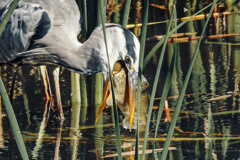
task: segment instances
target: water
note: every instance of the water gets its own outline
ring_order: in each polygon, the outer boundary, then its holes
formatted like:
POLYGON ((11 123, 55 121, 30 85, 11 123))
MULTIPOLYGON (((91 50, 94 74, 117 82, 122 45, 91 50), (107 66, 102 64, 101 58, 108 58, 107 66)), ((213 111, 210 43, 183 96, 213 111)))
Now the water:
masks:
MULTIPOLYGON (((177 124, 178 129, 175 133, 169 149, 169 159, 240 159, 240 151, 240 132, 239 125, 240 121, 239 100, 239 88, 240 66, 239 47, 235 45, 221 43, 217 44, 205 41, 201 47, 201 56, 198 56, 195 65, 180 113, 177 124)), ((15 87, 14 101, 13 106, 23 137, 30 159, 54 159, 54 157, 59 157, 59 159, 97 159, 101 155, 110 159, 116 158, 116 151, 114 130, 111 107, 105 109, 104 114, 103 125, 98 126, 92 125, 95 118, 91 113, 94 108, 89 107, 85 125, 80 122, 80 127, 71 127, 75 122, 74 118, 70 118, 72 113, 70 84, 69 83, 70 72, 66 70, 63 71, 60 77, 61 92, 63 103, 64 114, 66 119, 61 127, 58 117, 57 107, 47 103, 45 99, 43 85, 38 73, 38 67, 22 66, 24 82, 26 86, 24 90, 19 75, 15 87), (23 95, 25 91, 28 102, 24 102, 23 95)), ((21 159, 8 122, 4 107, 3 106, 0 121, 0 159, 21 159)), ((171 115, 172 115, 176 104, 176 96, 186 73, 189 62, 187 54, 187 48, 196 42, 192 42, 188 44, 184 43, 180 44, 180 57, 178 62, 181 67, 177 69, 168 100, 171 115)), ((121 134, 124 159, 132 159, 134 156, 135 136, 134 131, 130 132, 123 128, 121 124, 121 134)), ((154 154, 155 160, 160 155, 170 123, 165 121, 165 113, 162 118, 156 142, 156 153, 154 154)), ((147 152, 151 151, 157 114, 157 107, 153 111, 149 135, 148 149, 147 152)), ((2 74, 5 84, 9 90, 9 70, 12 69, 8 66, 7 68, 3 67, 2 74)), ((146 68, 146 77, 149 81, 151 88, 154 75, 147 71, 149 66, 154 67, 154 62, 146 68)), ((119 110, 120 116, 120 123, 125 118, 119 110)), ((163 83, 165 73, 163 71, 160 84, 163 83)), ((157 97, 161 96, 161 90, 158 90, 157 97)), ((159 100, 155 100, 155 107, 158 106, 159 100)), ((166 71, 166 64, 162 70, 166 71)), ((144 142, 141 138, 140 145, 144 142)), ((145 159, 151 158, 150 155, 145 159)), ((82 106, 81 111, 85 108, 82 106)))

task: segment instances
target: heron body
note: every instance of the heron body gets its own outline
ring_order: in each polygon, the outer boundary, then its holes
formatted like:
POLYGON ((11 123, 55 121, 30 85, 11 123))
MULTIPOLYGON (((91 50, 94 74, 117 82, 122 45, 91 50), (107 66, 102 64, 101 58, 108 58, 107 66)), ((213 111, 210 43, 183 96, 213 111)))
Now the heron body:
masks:
MULTIPOLYGON (((47 55, 53 55, 48 57, 50 61, 54 61, 54 51, 57 52, 58 48, 58 44, 56 41, 66 42, 66 45, 62 46, 61 49, 66 49, 66 46, 71 45, 70 47, 74 44, 79 44, 75 36, 80 32, 80 26, 78 22, 80 18, 80 14, 76 5, 74 5, 74 1, 72 0, 60 3, 59 4, 57 0, 49 1, 46 0, 42 1, 33 0, 35 1, 25 1, 21 0, 16 8, 13 13, 10 20, 0 38, 1 46, 1 56, 0 63, 6 63, 14 60, 18 57, 21 57, 20 54, 28 52, 39 54, 39 61, 41 61, 41 56, 46 59, 47 55), (68 14, 69 19, 64 18, 64 14, 68 14), (66 6, 72 6, 71 10, 66 6), (57 35, 62 33, 62 36, 57 35), (64 5, 66 3, 69 5, 64 5), (58 8, 60 9, 53 9, 58 8)), ((12 0, 5 0, 0 3, 0 7, 1 19, 3 18, 12 0)), ((34 61, 30 63, 39 63, 34 61)), ((41 63, 45 62, 43 59, 41 63)))
MULTIPOLYGON (((103 36, 102 27, 97 27, 86 42, 82 44, 78 42, 77 37, 80 31, 80 13, 74 0, 50 0, 21 0, 18 6, 13 13, 10 20, 0 38, 0 63, 14 63, 38 65, 47 64, 57 64, 65 67, 75 72, 83 74, 92 74, 100 71, 107 72, 107 56, 103 36)), ((137 70, 138 60, 139 43, 136 37, 129 31, 117 24, 106 24, 107 43, 112 64, 110 64, 112 69, 114 62, 121 59, 124 60, 127 55, 132 58, 134 68, 137 70)), ((1 21, 4 16, 11 1, 12 0, 0 1, 0 5, 1 21)))
MULTIPOLYGON (((110 69, 113 71, 115 62, 120 61, 124 62, 128 68, 129 72, 136 74, 138 71, 139 50, 140 46, 138 40, 131 32, 119 25, 115 24, 105 24, 106 28, 106 35, 110 64, 108 64, 103 32, 101 26, 97 27, 92 33, 88 40, 82 44, 78 41, 77 36, 81 30, 80 22, 81 18, 79 10, 75 0, 21 0, 13 13, 4 31, 0 37, 0 64, 7 63, 13 63, 37 65, 52 64, 60 65, 73 71, 82 74, 91 74, 102 71, 106 80, 108 69, 108 65, 110 65, 110 69)), ((2 20, 7 11, 12 0, 2 0, 0 3, 0 21, 2 20)))

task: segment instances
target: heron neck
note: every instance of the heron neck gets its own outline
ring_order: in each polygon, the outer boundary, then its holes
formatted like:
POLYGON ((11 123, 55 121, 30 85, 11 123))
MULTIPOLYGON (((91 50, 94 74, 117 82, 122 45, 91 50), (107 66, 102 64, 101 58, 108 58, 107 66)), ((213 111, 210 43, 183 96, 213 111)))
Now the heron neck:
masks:
POLYGON ((80 43, 78 47, 76 48, 75 48, 74 52, 71 53, 64 58, 61 65, 63 65, 67 68, 75 72, 82 74, 92 74, 98 72, 100 72, 102 69, 101 63, 101 59, 98 49, 97 51, 94 44, 90 45, 86 42, 83 44, 80 43))

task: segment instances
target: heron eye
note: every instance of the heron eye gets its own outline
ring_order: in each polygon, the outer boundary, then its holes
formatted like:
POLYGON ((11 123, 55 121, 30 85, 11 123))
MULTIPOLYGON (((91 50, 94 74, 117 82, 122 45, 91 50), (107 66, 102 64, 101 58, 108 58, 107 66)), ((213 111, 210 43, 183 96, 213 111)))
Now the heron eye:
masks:
POLYGON ((125 59, 125 63, 129 64, 130 62, 131 61, 129 56, 126 56, 125 59))

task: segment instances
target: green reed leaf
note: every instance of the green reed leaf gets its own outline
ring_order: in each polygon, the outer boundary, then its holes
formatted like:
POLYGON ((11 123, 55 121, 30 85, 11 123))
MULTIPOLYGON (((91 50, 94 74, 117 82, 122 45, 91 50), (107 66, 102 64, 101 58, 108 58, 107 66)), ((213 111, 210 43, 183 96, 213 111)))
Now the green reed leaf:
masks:
MULTIPOLYGON (((172 78, 176 61, 176 59, 178 56, 178 45, 176 42, 174 45, 174 51, 170 65, 168 69, 168 70, 162 94, 161 99, 159 106, 157 120, 155 131, 154 139, 157 139, 156 138, 157 134, 160 123, 161 117, 164 109, 165 103, 165 99, 166 101, 169 92, 172 81, 172 78)), ((170 20, 174 17, 175 23, 175 27, 177 27, 177 23, 176 8, 175 4, 174 3, 172 10, 172 12, 170 20)), ((152 158, 153 160, 153 155, 155 147, 155 140, 153 142, 152 154, 152 158)), ((171 26, 171 23, 169 23, 169 26, 171 26)), ((176 35, 178 34, 176 33, 175 33, 176 35)))
MULTIPOLYGON (((137 129, 135 151, 135 160, 138 160, 139 146, 139 119, 140 105, 141 87, 141 81, 143 62, 145 47, 146 40, 147 26, 148 19, 149 7, 149 0, 145 0, 147 1, 143 1, 143 10, 142 15, 143 23, 141 31, 140 44, 140 52, 139 63, 138 80, 138 86, 137 103, 137 117, 138 115, 137 122, 137 129)), ((146 139, 144 139, 144 142, 148 140, 146 139)), ((144 156, 144 154, 142 154, 142 159, 144 156)))
MULTIPOLYGON (((154 80, 153 88, 151 94, 150 102, 149 106, 147 122, 146 127, 144 138, 143 150, 143 154, 141 155, 145 155, 146 146, 147 142, 148 133, 150 125, 150 123, 152 112, 153 105, 156 92, 157 88, 158 80, 159 82, 159 77, 162 65, 163 59, 167 44, 168 36, 171 34, 169 34, 172 21, 173 17, 172 15, 171 15, 166 35, 164 39, 164 43, 162 49, 158 63, 157 69, 154 80)), ((142 160, 144 160, 144 156, 142 156, 142 160)))
POLYGON ((131 0, 126 0, 125 3, 125 8, 123 18, 122 25, 125 29, 127 24, 128 24, 128 20, 130 11, 130 8, 131 0))
POLYGON ((103 5, 104 4, 100 3, 100 10, 101 14, 100 14, 102 25, 102 30, 103 30, 105 46, 106 50, 108 63, 109 65, 108 64, 109 76, 111 85, 111 89, 113 102, 114 113, 115 125, 116 141, 117 148, 118 158, 119 159, 121 160, 122 158, 121 142, 120 131, 119 123, 118 119, 119 119, 118 115, 118 111, 115 97, 114 89, 113 86, 114 88, 112 77, 112 72, 110 68, 110 62, 108 50, 106 35, 104 19, 105 19, 105 15, 103 9, 103 5))

